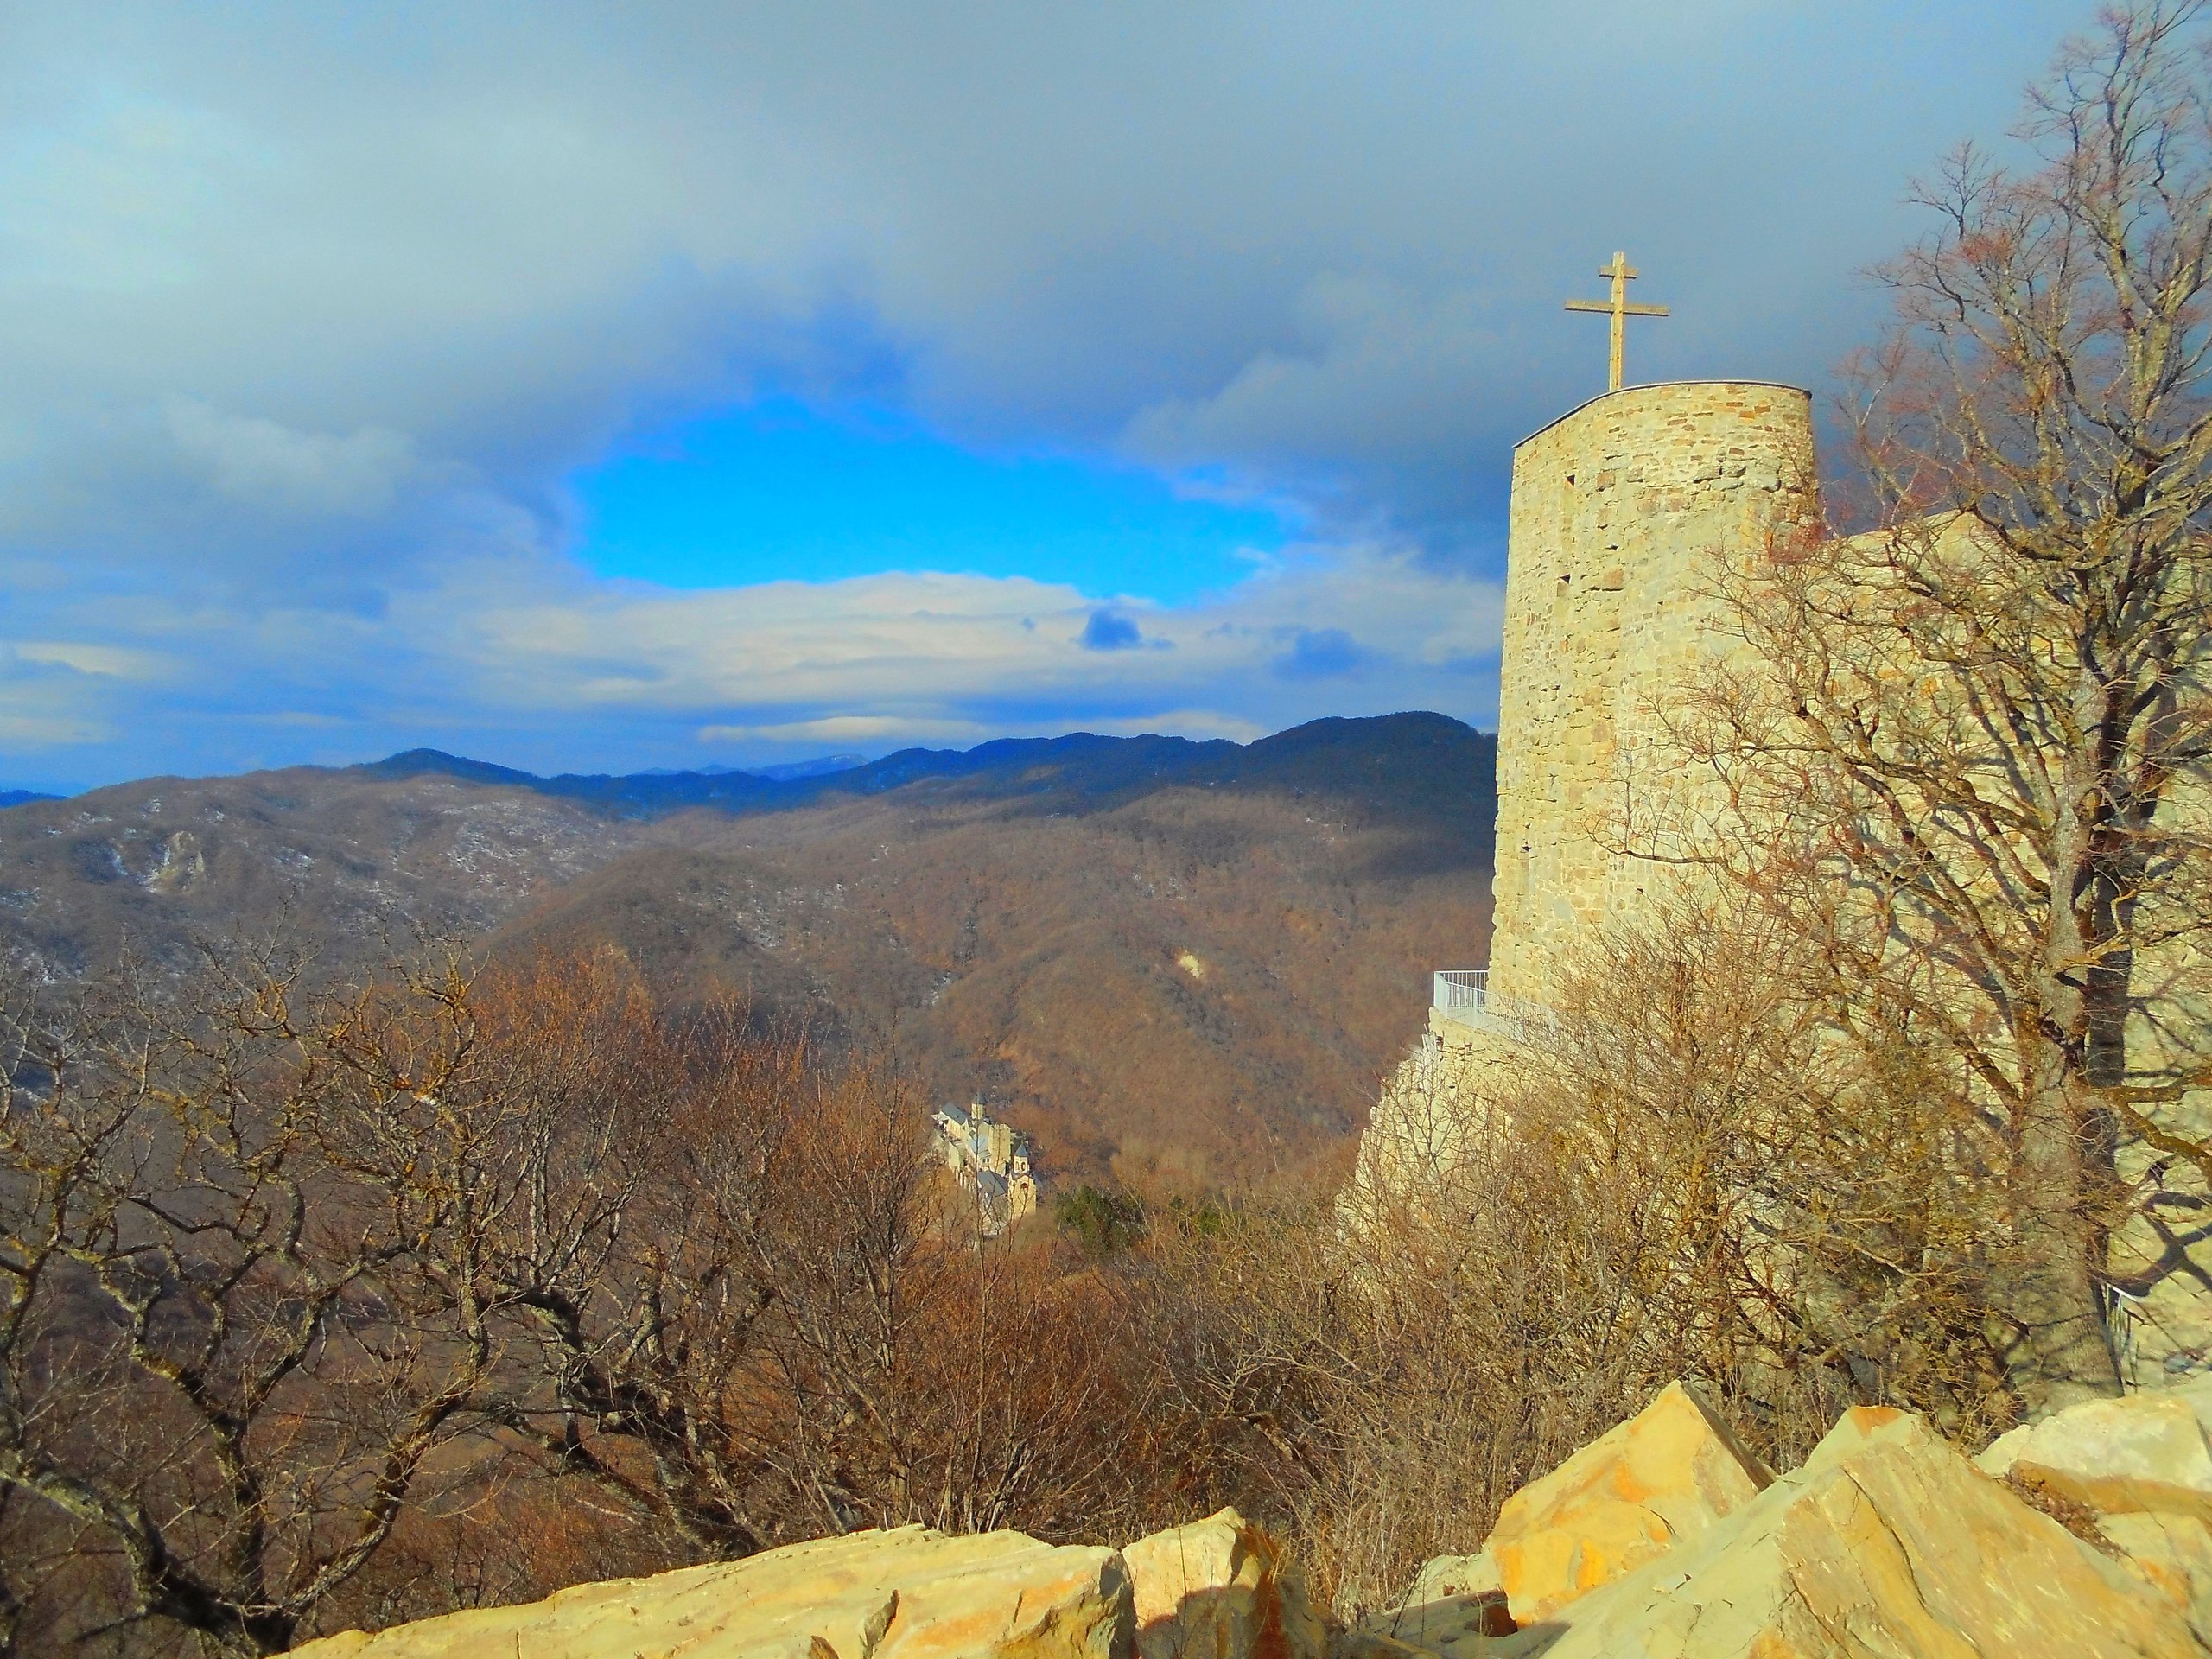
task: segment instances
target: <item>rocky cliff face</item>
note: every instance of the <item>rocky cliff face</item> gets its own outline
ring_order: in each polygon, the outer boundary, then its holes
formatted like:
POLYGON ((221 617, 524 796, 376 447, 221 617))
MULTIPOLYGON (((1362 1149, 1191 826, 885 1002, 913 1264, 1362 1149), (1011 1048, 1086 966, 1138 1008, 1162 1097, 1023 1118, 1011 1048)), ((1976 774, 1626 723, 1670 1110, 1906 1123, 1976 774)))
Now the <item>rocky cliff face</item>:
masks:
POLYGON ((787 1655, 795 1659, 2202 1659, 2212 1639, 2212 1386, 2081 1406, 2004 1439, 1972 1463, 1919 1418, 1882 1408, 1848 1411, 1800 1469, 1774 1475, 1693 1390, 1680 1385, 1510 1499, 1482 1552, 1430 1561, 1396 1608, 1328 1634, 1279 1545, 1230 1510, 1124 1548, 1052 1547, 1014 1532, 955 1539, 914 1527, 801 1544, 738 1562, 575 1588, 537 1605, 462 1612, 372 1635, 348 1631, 297 1650, 326 1659, 715 1659, 787 1655))
POLYGON ((470 1611, 371 1634, 349 1630, 294 1650, 325 1659, 1320 1659, 1325 1636, 1298 1578, 1273 1543, 1230 1510, 1117 1551, 1100 1547, 1052 1547, 1014 1532, 954 1538, 915 1526, 787 1546, 742 1561, 576 1587, 531 1605, 470 1611))

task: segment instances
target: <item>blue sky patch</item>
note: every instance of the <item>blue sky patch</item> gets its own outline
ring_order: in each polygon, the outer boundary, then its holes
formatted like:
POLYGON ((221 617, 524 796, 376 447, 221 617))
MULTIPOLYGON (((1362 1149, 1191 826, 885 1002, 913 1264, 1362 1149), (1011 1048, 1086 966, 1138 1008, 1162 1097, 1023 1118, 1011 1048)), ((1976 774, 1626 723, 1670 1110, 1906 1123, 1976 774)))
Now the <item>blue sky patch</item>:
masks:
POLYGON ((819 582, 893 570, 931 570, 1065 582, 1094 597, 1133 596, 1172 605, 1230 587, 1252 571, 1255 557, 1280 549, 1292 528, 1270 508, 1191 496, 1146 469, 1054 455, 989 457, 931 435, 912 421, 884 413, 830 416, 782 398, 659 434, 572 478, 582 518, 579 557, 595 574, 697 589, 788 579, 819 582))

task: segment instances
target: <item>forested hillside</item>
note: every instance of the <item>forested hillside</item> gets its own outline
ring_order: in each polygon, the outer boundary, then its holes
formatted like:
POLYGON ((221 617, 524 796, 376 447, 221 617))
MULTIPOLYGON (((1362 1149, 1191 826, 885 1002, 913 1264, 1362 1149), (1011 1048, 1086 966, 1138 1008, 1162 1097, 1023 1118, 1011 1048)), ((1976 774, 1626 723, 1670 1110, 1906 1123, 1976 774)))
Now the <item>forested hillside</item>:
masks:
POLYGON ((1050 1179, 1160 1174, 1190 1184, 1259 1176, 1327 1152, 1359 1127, 1379 1076, 1420 1027, 1430 968, 1481 960, 1487 930, 1493 741, 1440 715, 1321 721, 1250 745, 1083 737, 899 754, 851 771, 785 781, 724 773, 544 779, 423 751, 365 767, 141 782, 0 814, 0 944, 12 969, 47 981, 81 978, 134 951, 162 972, 181 969, 201 943, 283 936, 313 947, 329 972, 358 972, 426 935, 466 938, 488 954, 606 942, 679 997, 729 987, 749 993, 763 1020, 801 1020, 832 1039, 889 1049, 943 1099, 978 1092, 1038 1137, 1050 1179))

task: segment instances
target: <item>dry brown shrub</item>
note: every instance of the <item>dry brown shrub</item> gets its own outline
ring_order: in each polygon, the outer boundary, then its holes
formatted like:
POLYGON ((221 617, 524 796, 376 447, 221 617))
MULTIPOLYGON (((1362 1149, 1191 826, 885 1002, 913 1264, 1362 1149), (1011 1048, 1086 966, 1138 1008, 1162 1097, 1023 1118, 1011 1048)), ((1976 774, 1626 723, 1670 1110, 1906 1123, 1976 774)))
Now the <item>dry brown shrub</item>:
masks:
POLYGON ((1481 1128, 1388 1192, 1367 1189, 1160 1212, 1131 1270, 1147 1280, 1145 1352, 1160 1377, 1161 1418, 1187 1453, 1173 1487, 1198 1504, 1234 1500, 1289 1531, 1332 1602, 1345 1615, 1386 1603, 1427 1556, 1476 1548, 1505 1497, 1682 1376, 1696 1381, 1777 1467, 1795 1465, 1849 1404, 1879 1402, 1923 1411, 1968 1444, 2012 1420, 1987 1260, 2000 1217, 1972 1160, 1959 1097, 1904 1033, 1865 1031, 1846 1042, 1795 985, 1784 943, 1752 918, 1682 912, 1651 932, 1618 937, 1580 966, 1558 1007, 1523 1028, 1510 1082, 1485 1100, 1455 1096, 1439 1108, 1478 1116, 1481 1128))
POLYGON ((22 1651, 201 1644, 240 1654, 273 1651, 341 1621, 406 1618, 557 1588, 567 1579, 726 1556, 824 1532, 908 1521, 1081 1535, 1128 1511, 1142 1477, 1122 1453, 1145 1395, 1121 1365, 1122 1287, 1039 1241, 985 1241, 933 1157, 921 1100, 899 1076, 863 1058, 830 1062, 726 999, 668 1011, 620 954, 600 950, 480 976, 450 955, 319 991, 267 957, 219 963, 181 995, 155 995, 125 980, 74 1003, 11 1009, 13 1090, 0 1117, 1 1617, 22 1651))

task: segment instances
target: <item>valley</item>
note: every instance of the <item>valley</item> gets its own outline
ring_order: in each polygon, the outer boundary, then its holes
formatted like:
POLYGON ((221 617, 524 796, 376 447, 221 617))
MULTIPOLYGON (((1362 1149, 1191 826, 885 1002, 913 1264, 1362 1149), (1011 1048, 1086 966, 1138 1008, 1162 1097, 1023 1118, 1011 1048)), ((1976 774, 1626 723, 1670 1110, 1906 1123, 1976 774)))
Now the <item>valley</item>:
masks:
POLYGON ((1488 928, 1494 740, 1437 715, 1316 722, 1249 745, 1082 737, 899 754, 851 771, 781 781, 728 773, 547 780, 423 752, 367 766, 139 782, 0 813, 0 947, 11 970, 53 983, 79 979, 131 952, 159 972, 182 973, 207 944, 282 938, 315 953, 317 972, 358 976, 425 938, 460 938, 487 956, 612 946, 677 1001, 734 989, 767 1022, 801 1022, 828 1041, 890 1053, 938 1099, 982 1098, 1038 1143, 1048 1183, 1114 1179, 1194 1188, 1264 1179, 1340 1154, 1363 1124, 1379 1078, 1421 1027, 1432 967, 1481 960, 1488 928))

